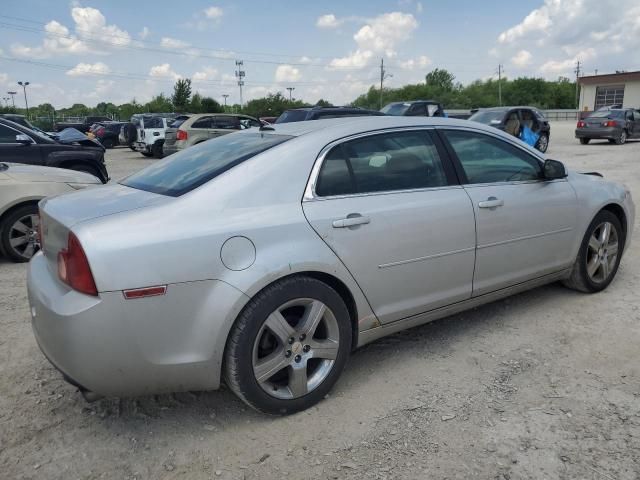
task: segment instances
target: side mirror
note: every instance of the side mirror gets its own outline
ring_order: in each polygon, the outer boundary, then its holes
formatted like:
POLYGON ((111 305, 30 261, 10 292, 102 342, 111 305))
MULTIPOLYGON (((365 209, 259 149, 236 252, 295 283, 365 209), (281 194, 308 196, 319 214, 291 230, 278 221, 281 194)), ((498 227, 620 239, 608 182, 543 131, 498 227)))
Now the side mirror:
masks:
POLYGON ((551 180, 564 178, 568 175, 565 167, 563 163, 555 160, 547 159, 544 163, 543 170, 545 180, 551 180))
POLYGON ((33 142, 33 141, 28 135, 24 134, 19 134, 15 136, 16 143, 18 143, 24 145, 29 145, 35 142, 33 142))

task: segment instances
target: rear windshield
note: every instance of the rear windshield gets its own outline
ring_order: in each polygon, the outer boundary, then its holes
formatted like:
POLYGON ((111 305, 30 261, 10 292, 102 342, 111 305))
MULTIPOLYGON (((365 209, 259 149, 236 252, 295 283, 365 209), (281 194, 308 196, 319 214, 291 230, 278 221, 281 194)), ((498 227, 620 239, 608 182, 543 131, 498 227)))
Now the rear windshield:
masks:
POLYGON ((403 116, 408 110, 412 105, 409 103, 392 103, 394 104, 389 104, 382 108, 381 112, 388 115, 397 116, 403 116))
POLYGON ((305 121, 308 113, 308 111, 304 110, 291 110, 283 112, 275 121, 275 124, 292 122, 305 121))
POLYGON ((485 124, 497 123, 501 122, 506 112, 502 110, 496 111, 483 111, 481 110, 472 115, 468 120, 474 121, 485 124))
POLYGON ((146 116, 144 117, 143 118, 143 124, 145 129, 150 128, 164 128, 163 119, 162 117, 154 116, 146 116))
POLYGON ((217 176, 250 158, 290 139, 291 136, 246 132, 248 133, 226 135, 215 138, 181 151, 126 178, 121 183, 126 186, 159 194, 177 197, 186 193, 206 183, 217 176))
POLYGON ((599 111, 595 112, 588 117, 589 118, 623 118, 624 116, 624 111, 620 110, 611 110, 609 111, 599 111))

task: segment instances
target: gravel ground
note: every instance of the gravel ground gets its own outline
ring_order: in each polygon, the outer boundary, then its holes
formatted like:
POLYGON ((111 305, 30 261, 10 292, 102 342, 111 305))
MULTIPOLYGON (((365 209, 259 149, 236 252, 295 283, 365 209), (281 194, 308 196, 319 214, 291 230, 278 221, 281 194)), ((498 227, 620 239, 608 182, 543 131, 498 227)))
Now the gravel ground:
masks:
MULTIPOLYGON (((625 256, 617 278, 606 291, 596 295, 579 294, 554 284, 377 341, 355 353, 330 397, 308 411, 284 418, 268 418, 249 410, 227 391, 169 395, 131 399, 106 399, 89 405, 48 363, 38 349, 32 336, 25 289, 26 266, 0 262, 0 479, 204 479, 359 478, 498 479, 640 479, 640 243, 636 240, 625 256)), ((574 170, 602 172, 607 178, 626 182, 640 199, 640 141, 618 146, 597 142, 582 147, 572 136, 574 123, 554 123, 549 156, 563 161, 574 170)), ((108 151, 107 162, 113 179, 121 177, 153 162, 125 148, 108 151)))

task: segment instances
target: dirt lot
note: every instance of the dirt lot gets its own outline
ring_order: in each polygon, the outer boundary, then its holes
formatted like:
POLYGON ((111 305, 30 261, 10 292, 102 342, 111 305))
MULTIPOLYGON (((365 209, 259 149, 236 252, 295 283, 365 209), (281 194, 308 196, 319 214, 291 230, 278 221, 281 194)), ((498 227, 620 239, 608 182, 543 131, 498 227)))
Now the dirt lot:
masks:
MULTIPOLYGON (((554 284, 384 339, 356 352, 332 394, 314 409, 285 418, 267 418, 247 409, 227 391, 127 399, 109 399, 89 404, 48 364, 33 340, 25 291, 25 265, 0 264, 0 479, 257 479, 306 478, 545 479, 640 479, 640 241, 635 240, 609 290, 596 295, 582 295, 554 284)), ((573 123, 554 123, 549 156, 565 161, 574 170, 603 172, 608 178, 626 182, 640 199, 640 141, 618 146, 597 142, 582 147, 572 136, 573 123)), ((109 151, 107 164, 114 179, 154 162, 125 149, 109 151)))

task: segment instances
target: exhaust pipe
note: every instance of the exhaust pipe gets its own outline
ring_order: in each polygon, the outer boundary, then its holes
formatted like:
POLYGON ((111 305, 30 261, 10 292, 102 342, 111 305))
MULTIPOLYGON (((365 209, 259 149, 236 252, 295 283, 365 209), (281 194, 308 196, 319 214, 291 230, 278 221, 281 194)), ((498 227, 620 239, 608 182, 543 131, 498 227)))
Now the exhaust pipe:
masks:
POLYGON ((80 391, 83 397, 88 403, 92 403, 103 398, 104 398, 104 396, 91 391, 89 391, 85 389, 80 389, 80 391))

